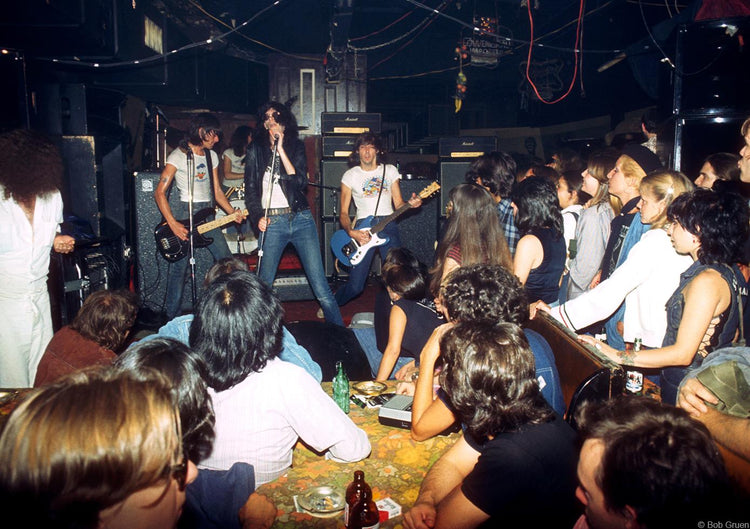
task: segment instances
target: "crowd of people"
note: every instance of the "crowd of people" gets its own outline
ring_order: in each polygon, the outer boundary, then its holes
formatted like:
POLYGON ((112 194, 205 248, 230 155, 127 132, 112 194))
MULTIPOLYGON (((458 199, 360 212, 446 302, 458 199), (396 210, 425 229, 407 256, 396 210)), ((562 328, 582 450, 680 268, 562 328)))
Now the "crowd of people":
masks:
MULTIPOLYGON (((411 437, 420 443, 453 427, 460 431, 454 444, 427 471, 414 504, 404 506, 403 526, 414 529, 516 526, 581 528, 640 527, 701 527, 700 522, 742 518, 718 444, 749 461, 750 407, 750 348, 745 347, 750 227, 749 201, 737 192, 750 180, 750 118, 740 129, 745 144, 738 156, 726 153, 708 155, 698 175, 686 175, 663 166, 653 141, 594 152, 586 160, 566 148, 555 152, 550 165, 519 169, 510 153, 486 153, 471 164, 464 182, 449 191, 447 217, 433 263, 421 263, 401 243, 394 223, 382 251, 382 288, 373 307, 374 326, 353 329, 375 381, 398 380, 398 393, 413 395, 411 437), (544 311, 604 358, 642 372, 660 392, 661 398, 626 396, 581 406, 573 418, 566 405, 553 349, 528 323, 544 311)), ((11 288, 0 295, 0 309, 9 321, 24 322, 0 338, 0 386, 37 387, 13 412, 0 436, 0 510, 25 513, 18 527, 194 527, 269 528, 277 512, 272 502, 255 489, 282 476, 290 469, 297 441, 337 462, 357 462, 371 455, 370 439, 321 388, 321 367, 284 327, 283 308, 271 286, 285 245, 294 244, 328 323, 344 325, 339 307, 363 292, 372 254, 334 295, 324 277, 316 230, 305 194, 306 156, 292 113, 273 101, 261 107, 262 127, 239 129, 224 156, 227 180, 244 180, 250 228, 267 237, 256 275, 218 243, 211 250, 217 261, 208 273, 193 313, 179 315, 186 267, 170 269, 169 322, 154 334, 130 344, 138 301, 130 291, 102 291, 89 295, 72 323, 51 336, 48 298, 39 291, 51 251, 71 252, 75 241, 55 231, 62 218, 58 173, 39 175, 61 164, 55 148, 33 132, 0 135, 7 153, 0 165, 0 212, 16 225, 0 258, 11 288), (33 158, 26 187, 15 186, 6 164, 14 155, 33 158)), ((379 138, 367 132, 356 139, 351 168, 342 178, 341 223, 356 244, 366 244, 371 236, 364 219, 377 220, 400 208, 422 206, 419 197, 402 198, 398 170, 387 164, 379 138), (357 218, 348 216, 353 200, 357 218)), ((221 129, 214 117, 202 114, 192 121, 183 145, 168 160, 154 197, 175 236, 184 240, 187 231, 165 198, 173 181, 186 194, 187 172, 196 173, 195 200, 234 211, 223 195, 213 148, 221 129)))

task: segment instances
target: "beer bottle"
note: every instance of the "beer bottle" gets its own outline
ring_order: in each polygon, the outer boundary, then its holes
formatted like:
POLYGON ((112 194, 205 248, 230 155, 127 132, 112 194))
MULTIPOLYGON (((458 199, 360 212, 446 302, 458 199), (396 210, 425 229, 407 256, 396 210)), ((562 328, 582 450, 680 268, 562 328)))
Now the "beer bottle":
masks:
POLYGON ((332 383, 333 389, 333 399, 336 403, 345 413, 349 413, 350 396, 349 383, 348 377, 344 371, 341 361, 336 361, 336 368, 337 371, 332 383))
POLYGON ((353 508, 361 499, 364 493, 366 493, 370 496, 372 495, 371 488, 365 481, 363 471, 358 470, 354 472, 354 479, 348 486, 346 490, 345 497, 346 502, 345 509, 345 524, 348 528, 350 514, 353 508))
POLYGON ((362 496, 352 509, 349 518, 349 524, 348 529, 380 529, 379 514, 376 504, 372 499, 372 493, 364 490, 362 496))
MULTIPOLYGON (((636 395, 643 395, 643 380, 644 376, 642 371, 635 369, 626 370, 626 391, 631 394, 636 395)), ((633 344, 633 352, 637 352, 641 350, 642 344, 642 339, 639 337, 635 337, 633 344)))

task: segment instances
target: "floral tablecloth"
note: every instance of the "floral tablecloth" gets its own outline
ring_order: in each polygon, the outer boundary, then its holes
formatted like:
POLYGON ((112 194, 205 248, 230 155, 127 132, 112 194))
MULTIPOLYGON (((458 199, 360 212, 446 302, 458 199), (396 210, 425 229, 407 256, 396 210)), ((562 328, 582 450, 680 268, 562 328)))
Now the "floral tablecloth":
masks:
MULTIPOLYGON (((349 417, 367 433, 372 446, 372 453, 368 458, 357 463, 343 464, 328 460, 299 443, 294 451, 293 466, 287 474, 275 481, 261 486, 257 491, 270 497, 275 503, 278 511, 274 528, 344 528, 343 512, 329 518, 318 518, 296 510, 293 496, 302 494, 312 487, 327 485, 334 486, 343 492, 351 481, 355 470, 363 470, 367 483, 371 486, 375 501, 388 497, 400 505, 404 511, 414 504, 423 478, 432 465, 458 438, 457 433, 446 436, 438 436, 420 443, 411 439, 409 430, 381 425, 378 420, 378 409, 362 409, 352 404, 349 417)), ((402 528, 402 515, 381 524, 381 528, 402 528)), ((330 395, 331 383, 323 383, 323 387, 330 395)), ((393 391, 395 385, 389 382, 389 391, 393 391)))

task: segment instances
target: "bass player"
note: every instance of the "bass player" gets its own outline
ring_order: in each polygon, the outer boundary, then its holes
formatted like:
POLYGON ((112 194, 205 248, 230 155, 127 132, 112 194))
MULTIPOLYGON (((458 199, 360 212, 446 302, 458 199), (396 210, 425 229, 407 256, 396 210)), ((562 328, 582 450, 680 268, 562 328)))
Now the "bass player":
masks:
MULTIPOLYGON (((370 232, 364 228, 375 224, 404 204, 399 185, 400 175, 397 169, 392 165, 378 162, 385 154, 381 139, 371 132, 359 134, 350 157, 350 163, 354 166, 345 172, 342 177, 340 195, 340 221, 342 229, 361 246, 367 244, 371 238, 370 232), (356 219, 354 223, 348 214, 352 197, 356 210, 356 219)), ((371 250, 359 264, 350 270, 348 282, 336 292, 335 297, 338 305, 342 306, 359 295, 364 289, 374 254, 371 250)), ((377 247, 384 261, 389 248, 401 246, 397 223, 391 222, 380 232, 380 236, 389 238, 386 243, 377 247)), ((422 200, 415 194, 407 201, 412 208, 421 207, 422 200)))
MULTIPOLYGON (((221 131, 219 122, 215 116, 209 113, 200 113, 191 119, 187 132, 179 147, 169 155, 154 194, 156 203, 167 224, 177 238, 183 241, 188 240, 188 230, 178 219, 189 218, 188 204, 190 187, 190 174, 188 170, 188 159, 192 157, 194 169, 193 213, 207 207, 212 207, 214 200, 227 214, 238 213, 236 222, 241 223, 245 215, 231 206, 222 190, 218 172, 218 155, 210 149, 218 142, 221 131), (179 194, 179 204, 173 210, 170 206, 167 193, 173 181, 176 183, 179 194)), ((170 320, 179 315, 188 263, 189 259, 182 259, 170 264, 168 268, 165 305, 166 315, 170 320)), ((214 240, 207 247, 215 261, 227 257, 231 257, 231 253, 220 230, 216 229, 205 233, 214 240)))

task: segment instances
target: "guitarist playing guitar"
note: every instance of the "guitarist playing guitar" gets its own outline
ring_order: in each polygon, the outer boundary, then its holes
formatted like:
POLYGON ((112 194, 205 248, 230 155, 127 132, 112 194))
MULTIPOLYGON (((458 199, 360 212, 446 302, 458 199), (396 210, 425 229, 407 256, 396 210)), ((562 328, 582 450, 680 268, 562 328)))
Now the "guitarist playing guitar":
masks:
MULTIPOLYGON (((364 220, 371 216, 373 225, 406 203, 402 197, 399 184, 401 176, 393 165, 378 162, 385 154, 381 139, 371 132, 359 134, 350 157, 350 163, 354 166, 343 174, 341 183, 340 200, 340 221, 342 229, 361 246, 367 244, 371 237, 370 232, 363 228, 371 226, 364 220), (352 197, 356 208, 356 220, 354 224, 348 214, 352 197)), ((370 251, 360 263, 351 269, 348 281, 344 286, 338 289, 335 295, 338 305, 342 306, 360 294, 364 289, 374 253, 370 251)), ((401 243, 396 222, 387 225, 381 232, 381 237, 387 237, 389 242, 377 247, 384 261, 389 248, 400 247, 401 243)), ((421 207, 422 200, 414 193, 407 203, 413 208, 421 207)))
MULTIPOLYGON (((191 176, 188 172, 188 156, 192 157, 195 170, 193 197, 193 213, 212 206, 213 199, 228 214, 236 213, 222 191, 218 173, 218 156, 210 149, 218 142, 221 131, 219 123, 214 115, 202 112, 191 119, 186 135, 179 148, 174 150, 168 157, 159 182, 154 193, 155 201, 167 224, 175 236, 182 241, 188 241, 188 230, 178 219, 188 218, 188 201, 191 176), (181 199, 173 212, 169 204, 167 193, 174 180, 181 199)), ((168 269, 166 291, 165 310, 167 317, 171 319, 178 315, 181 307, 184 282, 189 259, 182 259, 170 264, 168 269)), ((214 240, 207 247, 215 261, 232 255, 220 231, 217 229, 206 234, 214 240)), ((241 222, 246 216, 240 211, 236 218, 236 222, 241 222)))

